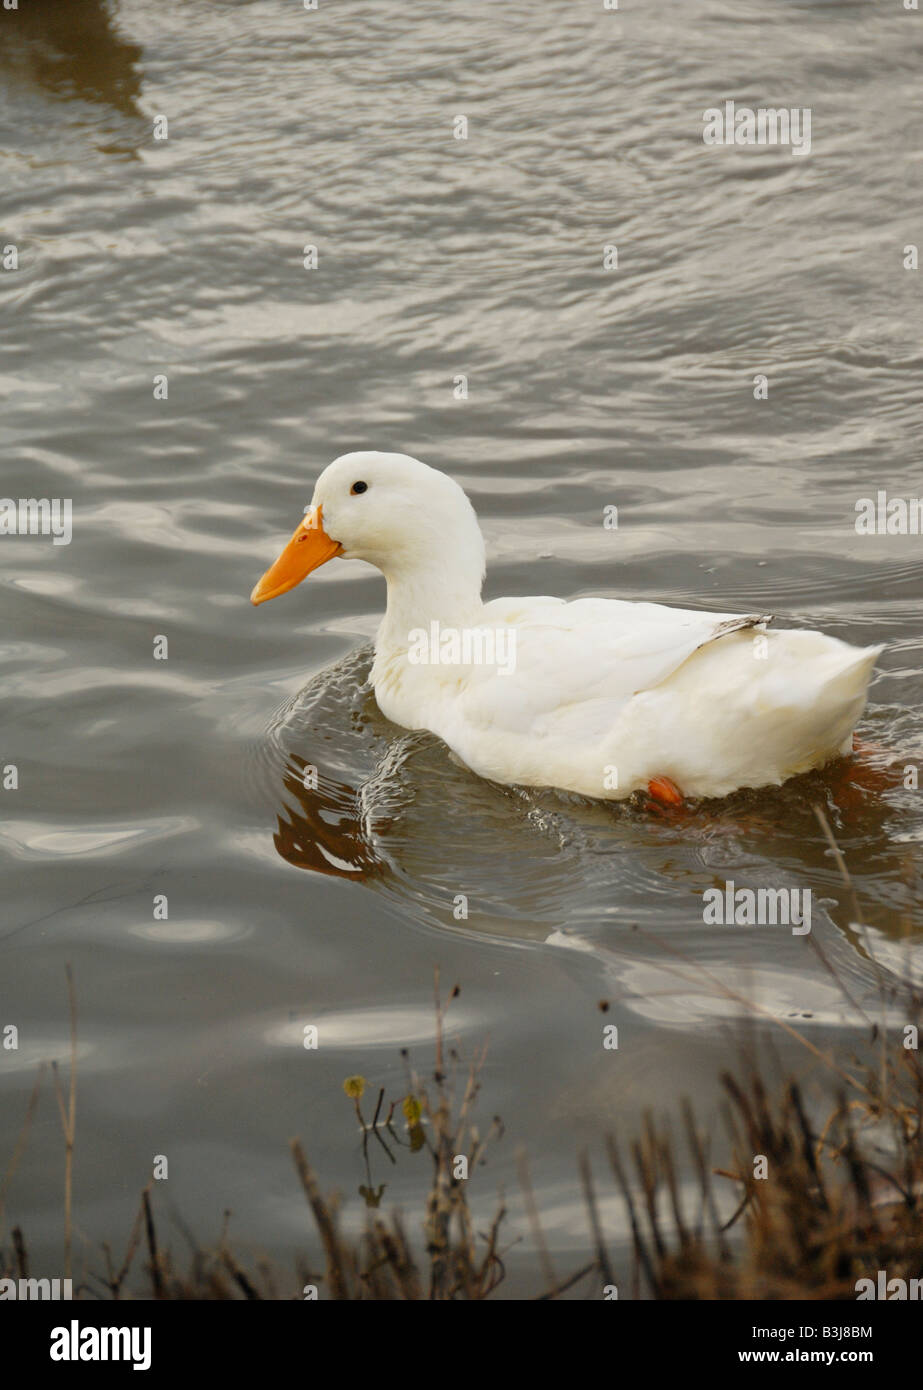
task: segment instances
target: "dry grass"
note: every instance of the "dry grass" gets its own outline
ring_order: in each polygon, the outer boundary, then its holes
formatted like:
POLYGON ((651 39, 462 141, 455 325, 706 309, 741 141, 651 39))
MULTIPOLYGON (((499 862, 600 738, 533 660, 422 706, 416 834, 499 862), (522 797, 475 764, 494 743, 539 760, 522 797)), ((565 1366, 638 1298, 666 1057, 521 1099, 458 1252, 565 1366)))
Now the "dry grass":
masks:
POLYGON ((705 1141, 688 1107, 684 1111, 685 1140, 698 1179, 694 1218, 678 1191, 676 1148, 670 1136, 649 1117, 640 1138, 631 1144, 627 1161, 612 1138, 608 1147, 613 1172, 631 1216, 635 1261, 631 1280, 656 1299, 856 1299, 856 1281, 886 1269, 890 1278, 919 1278, 923 1272, 923 1226, 919 1204, 923 1195, 923 1076, 915 1052, 886 1069, 887 1094, 879 1089, 880 1069, 870 1069, 868 1096, 860 1101, 841 1095, 819 1133, 810 1120, 800 1086, 792 1079, 771 1093, 755 1068, 741 1080, 727 1073, 721 1078, 728 1098, 727 1119, 734 1138, 735 1161, 733 1170, 710 1169, 705 1141), (734 1213, 723 1220, 724 1194, 716 1194, 715 1180, 734 1183, 738 1199, 734 1213), (863 1145, 863 1130, 875 1143, 863 1145))

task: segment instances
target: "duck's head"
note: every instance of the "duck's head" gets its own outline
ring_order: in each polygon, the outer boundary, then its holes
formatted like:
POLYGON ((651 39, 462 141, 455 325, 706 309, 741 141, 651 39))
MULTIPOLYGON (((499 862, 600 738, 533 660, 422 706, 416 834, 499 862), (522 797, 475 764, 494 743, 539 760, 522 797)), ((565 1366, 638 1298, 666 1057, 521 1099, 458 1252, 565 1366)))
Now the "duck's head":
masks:
POLYGON ((448 476, 405 454, 357 452, 340 456, 323 471, 317 481, 310 507, 285 548, 253 589, 250 599, 256 606, 290 590, 315 569, 335 557, 362 559, 376 566, 391 580, 432 577, 433 583, 451 567, 459 567, 480 587, 484 571, 484 546, 475 513, 463 490, 448 476))

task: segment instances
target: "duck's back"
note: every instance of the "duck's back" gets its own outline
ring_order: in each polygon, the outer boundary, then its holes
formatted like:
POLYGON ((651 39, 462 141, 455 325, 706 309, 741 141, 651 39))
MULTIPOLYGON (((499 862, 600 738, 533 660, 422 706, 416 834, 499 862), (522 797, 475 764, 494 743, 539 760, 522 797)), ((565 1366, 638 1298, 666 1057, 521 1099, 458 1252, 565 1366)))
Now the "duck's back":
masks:
POLYGON ((556 786, 594 796, 620 798, 658 776, 671 776, 688 796, 719 796, 739 787, 776 783, 838 755, 863 709, 869 675, 880 648, 858 649, 817 632, 765 632, 767 617, 681 610, 655 604, 588 598, 568 602, 540 597, 496 600, 483 606, 482 624, 516 632, 503 673, 496 664, 476 664, 450 674, 432 694, 425 722, 478 774, 504 782, 556 786))
POLYGON ((508 674, 500 675, 487 666, 471 675, 465 699, 467 718, 491 724, 508 719, 508 728, 522 731, 526 712, 536 722, 531 731, 540 737, 554 726, 568 728, 573 715, 586 735, 606 732, 620 708, 639 692, 659 685, 698 649, 732 632, 754 628, 770 621, 770 617, 682 610, 647 602, 638 603, 589 597, 568 601, 547 597, 495 600, 483 606, 483 622, 516 630, 515 657, 508 674))

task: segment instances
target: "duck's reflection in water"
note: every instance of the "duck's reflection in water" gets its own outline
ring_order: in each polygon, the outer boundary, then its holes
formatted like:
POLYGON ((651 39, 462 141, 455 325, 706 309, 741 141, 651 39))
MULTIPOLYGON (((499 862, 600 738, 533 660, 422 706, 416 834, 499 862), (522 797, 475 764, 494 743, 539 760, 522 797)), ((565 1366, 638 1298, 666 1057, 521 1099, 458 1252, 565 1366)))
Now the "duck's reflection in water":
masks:
POLYGON ((124 115, 140 116, 137 102, 141 92, 140 47, 124 38, 119 30, 115 5, 104 0, 21 0, 18 10, 2 14, 3 41, 0 47, 0 62, 28 78, 55 97, 105 103, 124 115))
POLYGON ((364 837, 356 790, 346 784, 320 775, 315 765, 293 755, 283 778, 287 806, 295 799, 300 809, 278 815, 274 844, 281 857, 296 867, 334 876, 362 880, 384 874, 386 866, 364 837))

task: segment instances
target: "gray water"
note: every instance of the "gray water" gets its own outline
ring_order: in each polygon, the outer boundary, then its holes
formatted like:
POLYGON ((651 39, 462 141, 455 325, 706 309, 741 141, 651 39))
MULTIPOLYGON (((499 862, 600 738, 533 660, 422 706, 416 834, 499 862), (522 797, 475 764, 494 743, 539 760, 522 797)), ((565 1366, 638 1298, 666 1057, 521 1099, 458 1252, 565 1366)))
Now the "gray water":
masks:
MULTIPOLYGON (((600 595, 778 616, 859 643, 886 642, 860 733, 910 767, 921 763, 921 537, 857 535, 858 498, 921 495, 920 276, 903 265, 905 245, 921 241, 921 17, 892 3, 593 3, 460 5, 224 0, 23 0, 18 14, 1 11, 3 245, 17 246, 20 268, 2 272, 2 495, 73 499, 73 542, 2 537, 2 765, 16 764, 20 787, 3 792, 0 1024, 19 1027, 19 1050, 0 1051, 3 1172, 42 1058, 68 1059, 67 962, 73 965, 80 1016, 75 1186, 76 1269, 98 1269, 100 1241, 122 1248, 156 1154, 169 1157, 169 1180, 157 1186, 165 1236, 184 1249, 173 1215, 209 1245, 229 1207, 236 1248, 286 1265, 314 1240, 286 1146, 299 1133, 325 1187, 341 1189, 347 1229, 361 1228, 366 1170, 344 1078, 357 1072, 398 1098, 406 1091, 402 1046, 423 1071, 432 1063, 433 971, 462 990, 448 1021, 464 1057, 489 1038, 478 1114, 506 1125, 471 1193, 480 1220, 504 1187, 510 1211, 507 1296, 535 1290, 539 1277, 519 1198, 516 1151, 523 1148, 559 1273, 583 1263, 590 1245, 574 1156, 591 1150, 611 1247, 623 1250, 626 1220, 601 1156, 606 1132, 630 1138, 645 1107, 672 1116, 686 1094, 710 1127, 742 995, 840 1056, 864 1036, 814 941, 857 1002, 875 1009, 879 984, 811 805, 826 806, 889 983, 906 977, 919 940, 923 790, 851 781, 845 764, 768 794, 743 794, 674 822, 643 810, 484 784, 456 766, 438 740, 389 726, 364 683, 384 582, 357 561, 329 566, 292 595, 254 611, 247 595, 299 518, 322 466, 350 448, 403 450, 453 474, 471 495, 488 539, 488 594, 600 595), (810 940, 779 927, 715 928, 702 923, 702 890, 722 882, 812 889, 816 904, 810 940), (707 147, 701 113, 725 102, 812 109, 812 149, 707 147), (615 1023, 620 1050, 603 1049, 603 1025, 615 1023), (318 790, 303 789, 304 764, 319 766, 318 790), (318 1051, 302 1047, 307 1024, 319 1027, 318 1051)), ((7 1192, 7 1222, 24 1227, 35 1273, 61 1273, 63 1146, 54 1096, 45 1085, 26 1154, 7 1192)), ((414 1223, 428 1175, 426 1156, 374 1154, 371 1177, 414 1223)), ((762 1015, 758 1045, 820 1087, 824 1069, 762 1015)))

